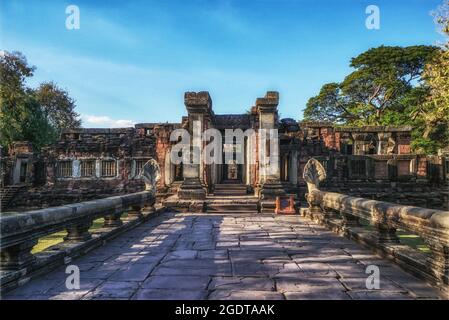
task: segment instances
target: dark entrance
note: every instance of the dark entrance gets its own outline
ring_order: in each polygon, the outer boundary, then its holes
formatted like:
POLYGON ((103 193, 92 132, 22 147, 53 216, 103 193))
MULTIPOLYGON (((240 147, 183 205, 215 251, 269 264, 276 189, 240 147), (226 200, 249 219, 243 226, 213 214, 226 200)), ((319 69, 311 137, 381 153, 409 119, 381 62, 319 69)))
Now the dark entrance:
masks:
POLYGON ((26 182, 27 171, 28 165, 26 162, 22 161, 21 161, 20 165, 20 169, 19 182, 22 183, 26 182))
POLYGON ((222 181, 224 182, 228 182, 233 183, 231 182, 237 183, 241 183, 242 181, 242 176, 243 164, 230 163, 228 164, 223 164, 222 177, 222 181))
POLYGON ((222 182, 233 183, 242 183, 243 179, 243 164, 237 164, 237 156, 240 151, 240 145, 232 144, 223 144, 223 160, 221 180, 222 182), (228 160, 226 163, 226 154, 228 154, 228 160))

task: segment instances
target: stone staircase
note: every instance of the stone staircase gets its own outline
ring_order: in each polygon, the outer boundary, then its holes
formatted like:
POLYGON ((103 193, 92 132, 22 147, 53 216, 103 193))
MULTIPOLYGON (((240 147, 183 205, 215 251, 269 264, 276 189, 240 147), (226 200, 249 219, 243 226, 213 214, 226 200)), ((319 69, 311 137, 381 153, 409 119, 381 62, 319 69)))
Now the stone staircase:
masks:
POLYGON ((243 196, 247 195, 247 186, 243 184, 228 183, 225 183, 221 184, 216 184, 214 187, 214 196, 220 196, 218 197, 225 196, 243 196))
POLYGON ((6 210, 11 201, 16 195, 20 190, 23 187, 19 185, 13 185, 9 186, 5 186, 0 188, 0 212, 6 210))
POLYGON ((256 197, 250 196, 224 196, 220 197, 216 196, 209 196, 206 200, 205 208, 207 213, 256 213, 259 211, 258 206, 259 201, 256 197))
POLYGON ((169 208, 178 212, 195 212, 223 214, 242 213, 249 213, 256 214, 261 212, 259 199, 252 194, 248 194, 247 187, 246 185, 229 182, 229 183, 216 184, 214 187, 214 193, 207 195, 206 199, 196 200, 190 199, 179 199, 177 195, 170 196, 162 201, 162 204, 167 208, 169 208))
POLYGON ((206 212, 211 213, 258 213, 258 204, 259 202, 257 198, 247 193, 247 186, 243 184, 227 183, 215 184, 213 195, 207 197, 205 207, 206 212))

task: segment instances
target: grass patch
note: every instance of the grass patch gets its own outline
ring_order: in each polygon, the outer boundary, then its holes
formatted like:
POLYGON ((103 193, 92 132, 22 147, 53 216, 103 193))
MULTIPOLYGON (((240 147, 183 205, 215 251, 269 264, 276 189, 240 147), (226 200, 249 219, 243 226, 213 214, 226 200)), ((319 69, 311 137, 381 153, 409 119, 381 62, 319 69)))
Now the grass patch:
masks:
POLYGON ((47 236, 39 239, 38 242, 33 248, 31 252, 33 254, 39 253, 39 252, 43 251, 49 247, 57 244, 63 241, 63 238, 67 235, 67 231, 62 231, 60 232, 54 233, 47 236))
MULTIPOLYGON (((43 251, 48 248, 64 241, 63 238, 67 235, 67 231, 61 231, 49 235, 39 239, 38 243, 34 246, 31 252, 33 254, 39 253, 39 252, 43 251)), ((102 227, 104 222, 104 218, 101 218, 94 220, 92 226, 89 230, 91 231, 102 227)))
MULTIPOLYGON (((39 252, 43 251, 48 248, 64 241, 63 238, 67 235, 67 231, 60 231, 41 238, 38 241, 38 242, 33 248, 31 252, 33 254, 39 253, 39 252)), ((92 231, 97 229, 102 228, 104 222, 104 218, 100 218, 95 220, 94 219, 92 226, 89 230, 92 231)), ((129 215, 126 211, 124 214, 122 214, 121 218, 125 218, 129 215)))
MULTIPOLYGON (((398 229, 396 233, 402 245, 403 244, 409 246, 423 253, 430 253, 430 250, 422 238, 417 235, 408 233, 409 232, 399 229, 398 229)), ((374 225, 373 227, 368 220, 364 219, 360 219, 360 222, 363 227, 370 231, 375 231, 374 225)))
POLYGON ((423 253, 430 253, 430 249, 426 244, 422 238, 417 235, 407 233, 407 232, 402 230, 398 230, 397 233, 398 238, 400 239, 401 243, 409 246, 423 253))

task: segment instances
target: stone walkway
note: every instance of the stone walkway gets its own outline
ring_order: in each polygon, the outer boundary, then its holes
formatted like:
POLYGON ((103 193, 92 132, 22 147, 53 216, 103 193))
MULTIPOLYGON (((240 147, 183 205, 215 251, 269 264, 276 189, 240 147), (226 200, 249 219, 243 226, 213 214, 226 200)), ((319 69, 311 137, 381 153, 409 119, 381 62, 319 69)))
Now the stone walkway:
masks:
POLYGON ((65 267, 32 281, 1 298, 6 299, 390 299, 409 299, 438 298, 437 291, 403 271, 390 262, 382 259, 351 241, 336 235, 326 229, 298 216, 289 216, 226 214, 184 214, 164 213, 71 263, 80 267, 81 288, 77 290, 67 290, 65 284, 65 267), (367 277, 365 271, 368 264, 380 267, 380 290, 368 290, 365 284, 367 277))

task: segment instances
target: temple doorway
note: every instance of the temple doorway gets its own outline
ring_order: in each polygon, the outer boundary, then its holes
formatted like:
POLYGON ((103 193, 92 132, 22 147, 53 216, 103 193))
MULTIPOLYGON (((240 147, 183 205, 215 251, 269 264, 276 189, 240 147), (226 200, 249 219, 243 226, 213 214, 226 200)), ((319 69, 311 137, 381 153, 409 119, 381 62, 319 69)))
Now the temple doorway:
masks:
POLYGON ((243 151, 240 145, 234 144, 223 144, 223 163, 221 166, 221 183, 243 183, 243 171, 244 165, 237 163, 238 156, 239 152, 243 151))
POLYGON ((235 183, 242 183, 242 175, 243 165, 241 164, 236 164, 235 160, 228 164, 223 164, 222 177, 222 182, 235 183))

